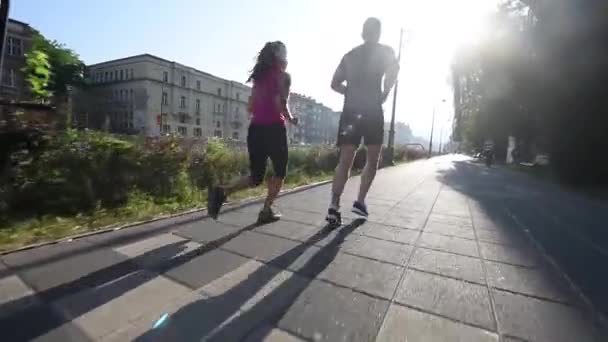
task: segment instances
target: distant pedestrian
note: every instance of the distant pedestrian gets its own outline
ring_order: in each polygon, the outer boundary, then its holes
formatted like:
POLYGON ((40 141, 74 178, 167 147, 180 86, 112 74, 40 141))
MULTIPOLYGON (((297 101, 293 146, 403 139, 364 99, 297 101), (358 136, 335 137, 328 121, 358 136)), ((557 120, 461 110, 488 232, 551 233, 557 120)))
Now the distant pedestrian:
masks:
POLYGON ((367 219, 368 213, 365 199, 375 176, 383 142, 384 130, 384 119, 382 106, 396 81, 399 69, 399 65, 392 48, 379 43, 381 32, 381 22, 375 18, 369 18, 364 23, 362 35, 364 43, 347 53, 342 59, 333 77, 331 86, 334 91, 344 95, 344 106, 340 121, 337 142, 340 152, 339 162, 335 172, 332 190, 332 196, 326 219, 330 225, 341 225, 340 199, 351 170, 356 151, 362 139, 367 148, 367 157, 366 164, 361 176, 361 182, 358 196, 351 211, 367 219))
POLYGON ((267 42, 259 53, 256 63, 249 77, 248 82, 253 81, 252 94, 249 100, 249 111, 252 116, 247 138, 250 168, 250 175, 242 178, 229 185, 210 187, 208 195, 208 211, 210 216, 217 219, 222 205, 230 194, 239 190, 260 185, 264 180, 266 169, 267 160, 271 159, 274 173, 268 181, 268 191, 264 205, 258 217, 258 223, 262 224, 271 222, 279 219, 281 215, 272 208, 273 203, 281 189, 286 175, 288 156, 288 147, 285 120, 297 125, 297 120, 290 112, 288 108, 288 100, 291 82, 291 76, 286 72, 287 62, 287 54, 285 45, 281 41, 267 42))

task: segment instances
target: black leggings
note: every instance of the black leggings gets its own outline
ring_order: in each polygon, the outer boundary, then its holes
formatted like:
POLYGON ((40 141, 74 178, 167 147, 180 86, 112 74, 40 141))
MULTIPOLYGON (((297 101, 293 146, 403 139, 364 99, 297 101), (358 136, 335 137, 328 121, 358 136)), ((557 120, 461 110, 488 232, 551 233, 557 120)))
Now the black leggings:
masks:
POLYGON ((285 178, 287 169, 288 153, 288 149, 286 127, 282 124, 263 125, 255 124, 251 124, 248 131, 247 142, 250 165, 250 173, 253 185, 259 185, 263 182, 266 170, 266 165, 268 157, 272 161, 274 177, 285 178))

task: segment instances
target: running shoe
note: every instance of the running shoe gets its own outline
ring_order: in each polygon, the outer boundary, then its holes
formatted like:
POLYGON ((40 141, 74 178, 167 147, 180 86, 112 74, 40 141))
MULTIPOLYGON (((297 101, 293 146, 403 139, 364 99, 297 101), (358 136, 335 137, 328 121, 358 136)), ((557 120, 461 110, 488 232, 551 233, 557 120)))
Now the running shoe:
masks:
POLYGON ((341 213, 336 209, 334 208, 328 208, 328 213, 326 217, 326 222, 327 220, 328 224, 334 227, 340 226, 342 223, 341 213))
POLYGON ((278 212, 274 210, 271 208, 266 208, 259 212, 257 223, 261 225, 262 224, 266 224, 278 221, 281 217, 282 215, 278 212))
POLYGON ((368 215, 367 207, 366 205, 358 201, 355 201, 353 204, 352 212, 364 218, 367 218, 369 214, 368 215))

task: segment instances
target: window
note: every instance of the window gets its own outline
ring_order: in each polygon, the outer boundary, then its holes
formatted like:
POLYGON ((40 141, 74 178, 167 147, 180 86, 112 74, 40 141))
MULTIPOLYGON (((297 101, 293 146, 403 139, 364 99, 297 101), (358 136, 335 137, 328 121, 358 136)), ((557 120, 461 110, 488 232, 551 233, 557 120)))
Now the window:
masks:
POLYGON ((110 71, 109 73, 110 77, 109 76, 109 81, 113 81, 114 79, 114 73, 110 71))
POLYGON ((220 130, 215 130, 214 132, 214 136, 220 138, 222 137, 222 131, 220 130))
POLYGON ((134 94, 133 89, 130 89, 129 92, 129 98, 132 102, 133 100, 133 96, 134 94))
POLYGON ((131 70, 130 68, 130 78, 133 78, 134 73, 132 68, 131 70))
POLYGON ((186 123, 186 115, 184 114, 180 114, 179 117, 179 122, 182 123, 186 123))
POLYGON ((200 114, 201 101, 200 99, 196 99, 195 105, 195 109, 197 114, 200 114))
POLYGON ((196 125, 200 126, 201 124, 201 119, 200 118, 196 118, 196 125))
POLYGON ((105 72, 104 81, 107 82, 109 81, 109 73, 107 72, 105 72))
POLYGON ((182 87, 186 87, 186 76, 182 76, 181 81, 181 85, 182 87))
POLYGON ((178 133, 182 136, 187 136, 187 127, 183 126, 178 126, 177 131, 178 129, 178 133))
POLYGON ((180 108, 186 108, 186 98, 185 96, 181 96, 180 99, 180 108))
POLYGON ((218 96, 222 96, 222 89, 221 88, 217 88, 217 94, 218 96))
POLYGON ((239 140, 239 133, 235 131, 234 133, 233 131, 232 138, 234 138, 232 139, 239 140))
POLYGON ((201 81, 199 80, 196 81, 196 86, 197 90, 201 90, 201 81))
POLYGON ((216 127, 219 128, 221 127, 221 122, 219 121, 216 122, 216 127))
POLYGON ((115 70, 114 73, 114 79, 117 80, 118 80, 118 70, 115 70))
POLYGON ((21 56, 23 53, 22 44, 22 40, 14 37, 8 37, 7 41, 8 49, 8 54, 12 56, 21 56))
POLYGON ((128 126, 129 128, 133 128, 134 127, 133 118, 133 111, 130 111, 129 113, 128 122, 128 126))
POLYGON ((121 69, 120 72, 120 80, 123 80, 124 78, 124 70, 121 69))
POLYGON ((197 127, 193 129, 193 135, 196 137, 201 137, 202 135, 202 129, 198 127, 197 127))
POLYGON ((162 95, 162 104, 164 105, 168 105, 168 94, 167 92, 163 92, 162 95))
POLYGON ((166 124, 162 125, 162 132, 165 133, 170 133, 171 131, 171 126, 166 124))
POLYGON ((168 73, 167 71, 163 71, 163 82, 168 82, 168 73))
POLYGON ((3 84, 10 87, 15 87, 16 85, 15 74, 15 70, 13 69, 7 69, 9 70, 5 70, 3 84))
POLYGON ((239 101, 240 99, 240 93, 236 93, 236 100, 239 101))

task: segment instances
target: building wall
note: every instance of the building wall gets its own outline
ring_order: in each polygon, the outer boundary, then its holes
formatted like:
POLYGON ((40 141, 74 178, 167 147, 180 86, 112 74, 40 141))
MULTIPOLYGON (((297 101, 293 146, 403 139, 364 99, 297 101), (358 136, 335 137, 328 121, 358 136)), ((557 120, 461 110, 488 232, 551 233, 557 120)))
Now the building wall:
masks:
POLYGON ((329 108, 309 97, 295 93, 290 96, 289 106, 294 115, 298 116, 300 123, 298 127, 290 127, 289 132, 290 142, 296 144, 302 143, 309 144, 335 144, 338 131, 339 113, 334 112, 329 108))
MULTIPOLYGON (((77 109, 79 121, 87 121, 86 127, 99 128, 106 127, 115 132, 126 133, 142 133, 148 136, 156 136, 167 133, 205 139, 214 136, 246 142, 247 129, 250 115, 247 111, 247 102, 252 89, 244 84, 223 79, 181 64, 146 54, 92 65, 87 68, 87 76, 92 86, 85 94, 80 94, 77 109)), ((292 113, 300 118, 299 126, 288 125, 288 135, 290 144, 335 144, 340 114, 309 97, 298 94, 291 94, 289 104, 292 113)))
POLYGON ((126 110, 129 121, 128 127, 133 127, 135 131, 151 136, 168 133, 192 137, 199 137, 203 139, 214 136, 245 141, 249 117, 246 110, 248 97, 251 91, 249 87, 239 83, 222 79, 190 67, 149 55, 142 55, 93 65, 87 68, 88 77, 93 86, 89 93, 106 98, 105 106, 96 110, 87 109, 103 119, 95 122, 104 121, 103 117, 110 117, 111 122, 117 110, 123 117, 126 110))
POLYGON ((17 101, 30 99, 29 92, 24 73, 21 71, 25 65, 25 55, 31 47, 33 35, 33 30, 28 24, 9 19, 7 25, 7 32, 2 67, 3 68, 2 79, 0 83, 0 98, 7 100, 12 100, 17 101))

